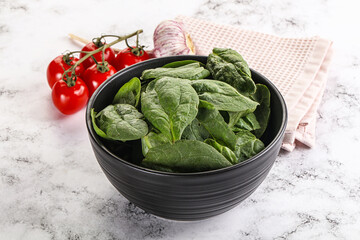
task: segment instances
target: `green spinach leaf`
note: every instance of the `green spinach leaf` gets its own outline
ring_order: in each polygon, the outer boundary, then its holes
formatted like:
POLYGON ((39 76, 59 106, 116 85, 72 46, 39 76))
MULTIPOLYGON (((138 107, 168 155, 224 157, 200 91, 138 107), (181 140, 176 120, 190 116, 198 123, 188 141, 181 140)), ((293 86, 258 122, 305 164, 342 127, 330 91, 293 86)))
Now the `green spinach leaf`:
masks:
POLYGON ((143 161, 141 165, 146 168, 155 170, 163 172, 173 172, 171 173, 180 172, 175 170, 168 167, 163 166, 156 164, 155 164, 151 162, 146 161, 146 162, 143 161))
POLYGON ((135 140, 139 139, 147 134, 148 130, 148 124, 143 120, 143 114, 139 112, 134 106, 127 104, 116 104, 114 105, 110 105, 105 108, 97 114, 93 110, 93 126, 98 135, 104 138, 114 140, 126 141, 131 140, 135 140))
POLYGON ((238 132, 238 129, 248 130, 249 131, 253 131, 257 129, 260 129, 260 125, 256 118, 255 114, 254 113, 250 113, 245 116, 239 119, 239 120, 232 129, 234 132, 238 132))
POLYGON ((257 101, 260 105, 255 109, 254 114, 260 126, 259 128, 254 130, 254 134, 259 138, 262 136, 265 131, 267 127, 270 116, 270 92, 268 88, 265 85, 261 84, 256 84, 257 88, 256 92, 250 97, 255 101, 257 101))
POLYGON ((210 73, 206 68, 200 66, 200 63, 196 62, 198 63, 192 63, 178 67, 172 68, 174 67, 169 67, 165 68, 163 67, 152 69, 150 69, 143 71, 142 76, 142 80, 154 79, 162 77, 169 77, 187 79, 191 80, 198 79, 202 79, 207 77, 211 74, 210 73))
POLYGON ((228 84, 224 82, 215 80, 201 79, 203 80, 195 80, 190 82, 191 86, 195 89, 198 94, 200 100, 206 101, 214 105, 216 109, 220 110, 225 111, 237 112, 241 117, 255 110, 258 104, 258 103, 254 101, 249 98, 242 95, 234 88, 228 84))
POLYGON ((206 139, 204 142, 212 146, 213 147, 220 153, 229 161, 233 164, 234 164, 238 163, 238 159, 233 151, 227 147, 220 144, 213 139, 206 139))
POLYGON ((200 68, 203 64, 198 61, 194 60, 183 60, 181 61, 176 61, 166 64, 161 68, 175 68, 180 67, 193 63, 197 63, 200 68))
POLYGON ((257 139, 255 135, 254 135, 250 132, 249 131, 240 129, 238 133, 236 135, 237 139, 235 151, 234 151, 240 162, 245 160, 255 155, 264 149, 265 147, 261 140, 257 139))
POLYGON ((97 114, 94 110, 94 108, 91 109, 91 114, 92 124, 95 132, 101 137, 106 139, 111 140, 97 125, 96 122, 96 118, 95 118, 97 114))
POLYGON ((242 112, 234 112, 230 111, 226 113, 228 113, 228 123, 231 128, 233 128, 233 127, 246 113, 245 114, 242 112))
POLYGON ((142 165, 152 167, 156 166, 165 168, 166 169, 170 169, 177 172, 194 172, 212 170, 230 166, 232 165, 229 161, 214 148, 206 143, 194 140, 181 140, 171 144, 169 143, 154 147, 155 148, 150 148, 143 161, 142 160, 142 165))
POLYGON ((144 156, 146 155, 149 149, 166 143, 171 143, 171 142, 167 136, 161 133, 157 133, 153 131, 151 131, 145 136, 141 138, 142 148, 142 152, 144 156))
POLYGON ((140 97, 141 87, 141 83, 140 81, 136 76, 122 86, 119 90, 115 96, 113 100, 113 104, 123 103, 132 105, 136 107, 137 107, 140 97))
POLYGON ((188 84, 189 80, 181 79, 175 79, 168 77, 163 77, 149 83, 145 92, 142 93, 141 100, 141 105, 142 111, 146 119, 158 130, 174 142, 180 139, 185 127, 190 124, 197 115, 198 109, 199 99, 195 90, 188 84))
POLYGON ((181 137, 181 139, 194 140, 203 141, 208 138, 210 137, 210 135, 208 131, 205 128, 199 121, 196 117, 189 125, 185 128, 181 137))
POLYGON ((226 82, 235 88, 241 93, 247 96, 254 93, 256 89, 255 84, 251 77, 251 72, 246 62, 239 53, 234 50, 230 49, 220 48, 214 48, 212 53, 208 57, 207 64, 207 68, 216 80, 220 80, 226 82))
POLYGON ((226 146, 232 150, 234 150, 237 141, 234 132, 230 129, 228 125, 224 120, 220 113, 211 103, 201 100, 200 99, 199 110, 197 118, 202 125, 210 134, 215 140, 221 144, 226 146))

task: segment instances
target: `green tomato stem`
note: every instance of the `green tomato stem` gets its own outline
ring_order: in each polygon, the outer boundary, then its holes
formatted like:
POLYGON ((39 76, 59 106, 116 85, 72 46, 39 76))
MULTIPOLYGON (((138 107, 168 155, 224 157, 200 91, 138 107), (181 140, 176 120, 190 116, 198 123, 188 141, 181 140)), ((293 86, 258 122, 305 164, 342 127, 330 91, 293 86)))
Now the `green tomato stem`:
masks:
POLYGON ((103 35, 99 38, 101 39, 107 37, 113 37, 118 38, 120 37, 116 35, 106 34, 107 35, 103 35))
POLYGON ((87 51, 72 51, 67 54, 81 53, 85 53, 85 54, 89 52, 87 51))
MULTIPOLYGON (((86 55, 80 59, 70 68, 63 73, 63 78, 64 80, 64 75, 67 80, 68 80, 68 73, 72 71, 72 75, 75 75, 75 70, 77 66, 78 66, 88 58, 97 53, 101 51, 103 51, 103 59, 104 57, 104 53, 105 49, 114 45, 122 41, 132 37, 139 34, 143 32, 143 30, 141 29, 135 32, 128 35, 122 36, 116 36, 118 39, 114 40, 114 41, 107 44, 105 44, 97 49, 92 51, 86 52, 85 51, 86 55)), ((70 81, 71 82, 70 80, 68 86, 73 84, 70 84, 70 81)), ((116 35, 111 35, 112 37, 116 37, 114 36, 116 35)))

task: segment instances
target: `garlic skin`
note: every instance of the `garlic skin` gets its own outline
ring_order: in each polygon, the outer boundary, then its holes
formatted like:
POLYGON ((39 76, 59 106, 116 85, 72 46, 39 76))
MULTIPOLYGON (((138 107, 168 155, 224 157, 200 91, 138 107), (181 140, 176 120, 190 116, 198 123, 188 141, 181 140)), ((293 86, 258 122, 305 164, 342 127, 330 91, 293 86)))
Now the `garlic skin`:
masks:
POLYGON ((158 25, 154 32, 153 38, 154 44, 153 56, 157 57, 177 55, 194 55, 196 52, 195 47, 191 39, 189 34, 185 30, 184 25, 180 22, 172 20, 165 20, 158 25))

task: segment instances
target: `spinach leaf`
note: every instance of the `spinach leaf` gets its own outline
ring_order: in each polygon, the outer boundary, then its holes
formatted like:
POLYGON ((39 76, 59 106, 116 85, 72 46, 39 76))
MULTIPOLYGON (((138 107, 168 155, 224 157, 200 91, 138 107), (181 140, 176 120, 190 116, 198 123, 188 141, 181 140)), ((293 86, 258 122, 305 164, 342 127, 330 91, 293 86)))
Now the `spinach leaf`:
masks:
POLYGON ((191 63, 198 63, 199 68, 203 64, 198 61, 194 60, 183 60, 181 61, 176 61, 166 64, 161 68, 175 68, 190 64, 191 63))
POLYGON ((213 147, 220 153, 229 161, 233 164, 234 164, 238 163, 238 159, 233 151, 227 147, 220 144, 213 139, 206 139, 204 142, 212 146, 213 147))
POLYGON ((199 99, 195 90, 188 83, 191 81, 183 79, 176 79, 169 77, 164 77, 153 81, 148 84, 146 91, 142 93, 141 100, 141 109, 146 119, 157 129, 173 142, 179 140, 186 126, 190 124, 197 115, 198 109, 199 99))
POLYGON ((260 138, 266 130, 268 123, 270 115, 270 92, 266 86, 262 84, 256 84, 257 88, 255 93, 249 96, 251 99, 259 103, 259 104, 253 113, 250 113, 245 116, 239 117, 238 113, 229 112, 229 125, 233 131, 237 132, 237 129, 242 129, 246 130, 253 131, 256 137, 260 138))
POLYGON ((220 48, 214 48, 212 53, 208 57, 207 64, 207 68, 210 72, 214 79, 219 80, 226 82, 235 88, 241 93, 247 96, 254 93, 256 89, 255 84, 252 79, 250 70, 246 62, 239 53, 234 50, 230 49, 220 48))
POLYGON ((257 101, 260 105, 255 109, 254 114, 260 126, 260 128, 255 130, 254 133, 259 139, 263 134, 265 131, 267 127, 270 115, 270 92, 269 90, 265 85, 261 84, 256 84, 257 88, 256 92, 250 97, 255 101, 257 101))
POLYGON ((245 115, 246 113, 245 114, 242 112, 235 112, 229 111, 228 114, 228 121, 229 127, 233 128, 232 127, 241 119, 241 117, 245 115))
POLYGON ((112 103, 114 104, 123 103, 132 105, 136 107, 137 107, 140 97, 141 87, 141 83, 140 81, 136 76, 122 86, 117 93, 114 98, 112 103))
POLYGON ((181 139, 194 140, 203 141, 208 138, 210 137, 210 135, 209 133, 199 121, 196 117, 189 125, 185 128, 181 137, 181 139))
POLYGON ((190 82, 191 86, 195 89, 198 94, 200 100, 203 100, 209 102, 215 106, 218 110, 236 112, 241 116, 243 116, 255 110, 258 104, 258 103, 254 101, 249 98, 242 95, 234 88, 225 82, 214 80, 202 79, 204 80, 195 80, 190 82))
POLYGON ((142 162, 142 165, 151 167, 155 166, 162 167, 166 169, 169 168, 173 171, 180 172, 192 172, 212 170, 229 166, 233 165, 229 161, 214 148, 206 143, 194 140, 181 140, 171 144, 169 143, 154 147, 149 149, 149 150, 142 162))
POLYGON ((175 172, 179 172, 175 170, 174 170, 169 167, 162 166, 157 164, 155 164, 151 162, 145 162, 143 161, 141 165, 146 168, 155 170, 163 172, 170 172, 174 173, 175 172))
POLYGON ((127 104, 117 104, 113 105, 109 105, 97 114, 92 110, 94 118, 93 119, 93 126, 98 135, 102 137, 107 139, 125 141, 132 140, 136 140, 146 135, 148 131, 148 127, 146 122, 142 120, 143 114, 137 111, 137 110, 134 106, 127 104))
POLYGON ((157 133, 153 131, 151 131, 145 136, 141 138, 142 148, 142 152, 144 156, 146 155, 149 149, 163 144, 165 143, 169 143, 171 142, 166 135, 165 135, 161 133, 157 133))
POLYGON ((91 114, 92 124, 95 132, 101 137, 106 139, 111 140, 101 129, 97 126, 95 117, 97 114, 94 110, 94 108, 91 109, 91 114))
POLYGON ((200 66, 200 63, 196 62, 198 63, 192 63, 178 67, 172 68, 173 67, 168 68, 160 67, 161 68, 150 69, 143 71, 142 76, 142 80, 154 79, 167 76, 168 77, 187 79, 191 80, 198 79, 202 79, 207 77, 211 74, 210 73, 206 68, 200 66))
POLYGON ((200 99, 199 110, 197 117, 199 121, 215 140, 221 144, 226 146, 232 150, 236 149, 235 148, 236 142, 236 137, 233 131, 232 131, 224 120, 220 113, 211 103, 201 100, 200 99))
POLYGON ((234 132, 238 132, 238 129, 241 129, 251 131, 258 129, 260 129, 260 125, 256 118, 255 114, 254 113, 250 113, 245 116, 239 119, 239 120, 232 129, 234 132))
POLYGON ((240 162, 245 160, 255 155, 264 149, 265 147, 261 140, 257 139, 255 135, 254 135, 250 132, 249 131, 240 129, 238 133, 236 135, 237 139, 235 151, 234 151, 240 162))

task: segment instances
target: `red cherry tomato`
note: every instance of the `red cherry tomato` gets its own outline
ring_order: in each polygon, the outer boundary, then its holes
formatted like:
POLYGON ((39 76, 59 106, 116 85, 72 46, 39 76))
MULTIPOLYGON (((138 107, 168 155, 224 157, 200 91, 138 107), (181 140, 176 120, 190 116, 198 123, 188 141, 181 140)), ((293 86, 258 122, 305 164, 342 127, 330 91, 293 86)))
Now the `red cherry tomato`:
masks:
MULTIPOLYGON (((105 61, 107 61, 112 66, 115 61, 115 52, 110 48, 106 48, 104 53, 105 57, 105 61)), ((93 51, 99 48, 92 42, 90 43, 89 43, 82 48, 82 51, 93 51)), ((91 66, 95 63, 91 57, 90 57, 81 63, 83 64, 85 68, 87 68, 91 66)), ((93 55, 97 62, 102 62, 102 51, 99 52, 93 55)), ((85 53, 80 53, 80 58, 84 57, 87 54, 85 53)))
POLYGON ((150 58, 148 54, 145 50, 141 50, 137 56, 136 52, 134 53, 131 48, 127 48, 118 53, 118 54, 116 57, 114 66, 118 71, 124 68, 134 64, 142 61, 147 60, 150 58))
POLYGON ((87 86, 89 91, 89 96, 91 96, 96 89, 108 78, 112 75, 116 73, 116 69, 114 67, 109 64, 107 66, 109 70, 105 72, 101 72, 98 68, 96 64, 93 64, 93 65, 86 69, 84 73, 83 74, 83 79, 87 86))
MULTIPOLYGON (((50 88, 52 88, 54 84, 58 81, 62 79, 62 76, 64 72, 64 68, 66 70, 68 69, 76 63, 79 59, 74 57, 70 57, 70 61, 68 63, 64 61, 63 57, 65 56, 61 55, 60 55, 50 62, 47 69, 47 78, 50 88)), ((84 65, 80 64, 76 67, 75 71, 75 75, 79 75, 84 71, 84 65)), ((70 77, 71 73, 69 73, 70 77)))
POLYGON ((74 113, 82 109, 86 104, 88 100, 89 96, 88 89, 86 85, 81 79, 82 78, 77 77, 75 85, 70 88, 65 81, 61 80, 55 83, 52 89, 52 99, 54 104, 58 110, 64 114, 69 115, 74 113))

